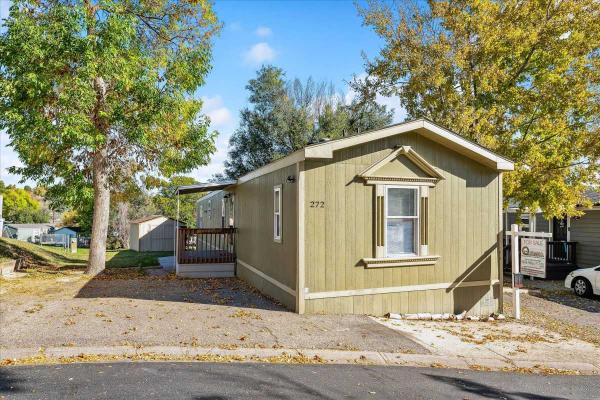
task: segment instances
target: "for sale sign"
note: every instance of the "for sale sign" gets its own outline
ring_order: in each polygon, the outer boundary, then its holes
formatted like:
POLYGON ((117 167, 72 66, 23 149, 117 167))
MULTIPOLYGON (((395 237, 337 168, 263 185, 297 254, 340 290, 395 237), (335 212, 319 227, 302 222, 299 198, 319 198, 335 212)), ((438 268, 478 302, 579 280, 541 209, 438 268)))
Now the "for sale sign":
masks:
POLYGON ((521 274, 541 278, 546 278, 546 239, 541 239, 521 237, 521 274))

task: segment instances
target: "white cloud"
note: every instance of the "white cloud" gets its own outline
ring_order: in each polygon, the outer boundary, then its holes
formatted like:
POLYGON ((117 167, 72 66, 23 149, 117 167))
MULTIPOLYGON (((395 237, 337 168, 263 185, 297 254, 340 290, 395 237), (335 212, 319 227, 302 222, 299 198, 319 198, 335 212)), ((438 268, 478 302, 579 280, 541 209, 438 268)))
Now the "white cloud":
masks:
POLYGON ((271 35, 272 34, 272 30, 268 27, 264 26, 260 26, 255 30, 255 34, 260 37, 267 37, 271 35))
POLYGON ((210 163, 208 165, 199 167, 192 171, 191 176, 195 178, 199 182, 206 182, 217 173, 224 173, 224 163, 227 158, 229 140, 232 132, 228 131, 229 132, 220 132, 215 143, 216 148, 216 152, 212 155, 210 163))
POLYGON ((216 152, 212 155, 210 163, 208 165, 196 168, 190 175, 200 182, 206 182, 215 174, 224 172, 224 163, 227 158, 229 140, 237 124, 237 120, 229 109, 225 107, 224 102, 221 96, 218 95, 210 97, 202 97, 203 105, 202 111, 211 119, 211 128, 217 130, 219 134, 215 142, 216 152))
POLYGON ((218 95, 213 97, 202 97, 203 105, 202 111, 210 118, 211 122, 211 127, 218 130, 230 128, 233 121, 233 117, 231 111, 226 107, 225 107, 221 96, 218 95))
POLYGON ((272 61, 276 56, 275 50, 270 47, 268 43, 264 42, 260 42, 252 46, 248 51, 244 53, 244 60, 246 64, 254 65, 258 65, 264 62, 268 61, 272 61))
POLYGON ((398 123, 404 121, 407 115, 406 110, 401 106, 399 97, 385 97, 377 94, 376 98, 376 102, 381 105, 385 105, 388 110, 393 109, 394 111, 393 119, 393 123, 398 123))
POLYGON ((230 30, 235 32, 240 31, 242 30, 242 26, 240 22, 235 21, 226 25, 230 30))

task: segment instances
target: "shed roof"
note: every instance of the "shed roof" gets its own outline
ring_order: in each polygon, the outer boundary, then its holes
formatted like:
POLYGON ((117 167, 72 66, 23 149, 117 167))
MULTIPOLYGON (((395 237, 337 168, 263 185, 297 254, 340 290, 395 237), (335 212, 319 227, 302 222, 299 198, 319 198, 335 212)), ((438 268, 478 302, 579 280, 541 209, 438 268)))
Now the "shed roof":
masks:
POLYGON ((67 229, 72 231, 78 233, 81 231, 81 227, 71 226, 64 226, 62 227, 56 228, 55 231, 56 232, 62 229, 67 229))
POLYGON ((165 218, 169 219, 174 220, 173 218, 162 216, 164 215, 150 215, 148 216, 142 217, 135 220, 130 221, 130 223, 141 223, 149 221, 154 219, 161 218, 165 218))

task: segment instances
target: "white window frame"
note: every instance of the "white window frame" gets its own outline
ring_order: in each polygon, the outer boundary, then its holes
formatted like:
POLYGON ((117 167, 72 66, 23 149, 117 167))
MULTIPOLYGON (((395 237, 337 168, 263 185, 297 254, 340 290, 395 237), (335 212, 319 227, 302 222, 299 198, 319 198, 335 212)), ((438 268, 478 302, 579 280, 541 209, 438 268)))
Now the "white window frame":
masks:
POLYGON ((281 243, 282 233, 282 185, 276 185, 273 189, 273 240, 278 243, 281 243), (276 201, 278 202, 276 205, 276 201))
POLYGON ((384 257, 389 258, 413 257, 419 255, 420 245, 419 241, 420 235, 420 199, 421 195, 419 186, 384 185, 384 217, 383 221, 384 231, 384 257), (387 224, 388 218, 395 219, 414 219, 413 242, 413 252, 409 253, 390 254, 388 251, 388 231, 387 224), (388 203, 389 199, 388 192, 389 189, 407 189, 414 190, 415 194, 414 198, 415 204, 416 216, 396 216, 388 217, 388 203))

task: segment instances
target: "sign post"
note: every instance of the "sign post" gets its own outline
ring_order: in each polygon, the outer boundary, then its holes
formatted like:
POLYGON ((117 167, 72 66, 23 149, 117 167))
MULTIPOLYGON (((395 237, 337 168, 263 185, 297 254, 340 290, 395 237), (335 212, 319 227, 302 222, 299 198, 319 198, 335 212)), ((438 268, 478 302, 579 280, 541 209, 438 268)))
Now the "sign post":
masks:
MULTIPOLYGON (((512 270, 513 295, 513 299, 514 315, 515 319, 520 319, 520 285, 515 285, 515 276, 520 274, 519 257, 518 247, 519 235, 519 226, 516 224, 511 224, 511 230, 512 234, 511 241, 512 270)), ((520 283, 522 286, 522 279, 520 283)))
POLYGON ((511 230, 505 233, 511 236, 512 277, 513 296, 514 318, 521 319, 520 300, 520 290, 523 285, 523 275, 535 276, 545 278, 546 274, 546 240, 542 238, 552 237, 552 233, 540 232, 527 232, 519 231, 519 226, 516 224, 511 224, 511 230), (521 241, 521 245, 519 248, 519 238, 522 237, 521 241), (520 266, 521 260, 523 264, 522 272, 520 266))

